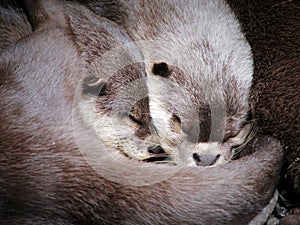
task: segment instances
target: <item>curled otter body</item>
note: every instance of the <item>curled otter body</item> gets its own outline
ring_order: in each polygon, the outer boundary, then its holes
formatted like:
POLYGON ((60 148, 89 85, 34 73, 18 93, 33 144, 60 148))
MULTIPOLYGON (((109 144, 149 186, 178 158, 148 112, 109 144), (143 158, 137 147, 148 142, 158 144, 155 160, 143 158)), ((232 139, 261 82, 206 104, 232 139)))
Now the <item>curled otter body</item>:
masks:
POLYGON ((254 78, 251 93, 251 103, 253 107, 254 116, 257 120, 258 132, 270 134, 279 139, 283 145, 286 155, 279 188, 281 196, 285 198, 284 202, 290 207, 300 207, 300 162, 299 158, 300 152, 300 120, 299 113, 300 103, 299 98, 300 80, 300 47, 299 43, 300 11, 299 3, 296 1, 280 1, 274 0, 266 2, 258 1, 254 4, 248 1, 227 0, 227 1, 236 14, 245 33, 245 35, 251 46, 253 52, 254 62, 254 78))
MULTIPOLYGON (((72 114, 75 91, 81 83, 82 74, 86 74, 84 58, 72 33, 78 24, 70 24, 61 20, 56 23, 57 13, 61 13, 59 19, 70 17, 55 0, 47 3, 46 12, 52 23, 45 19, 31 34, 6 48, 1 54, 0 60, 1 82, 0 96, 3 100, 0 104, 2 108, 0 134, 0 223, 5 224, 163 224, 181 223, 190 224, 246 224, 260 212, 272 196, 278 179, 282 158, 281 145, 274 139, 267 136, 258 136, 246 147, 255 153, 230 163, 212 168, 184 167, 168 179, 155 184, 143 186, 126 185, 107 179, 92 168, 85 159, 77 144, 79 139, 85 143, 86 147, 92 150, 99 148, 96 134, 92 131, 86 121, 82 120, 75 140, 72 114), (51 11, 54 4, 56 10, 61 10, 52 15, 51 11)), ((115 156, 118 162, 125 163, 124 174, 141 167, 142 163, 131 160, 116 152, 115 156)), ((169 166, 161 166, 160 169, 169 170, 169 166)), ((100 17, 98 25, 103 24, 100 17)), ((42 6, 47 1, 40 1, 42 6)), ((151 174, 151 169, 144 176, 151 174)), ((106 164, 114 163, 117 161, 110 161, 106 164)), ((87 10, 77 6, 79 10, 87 10)))

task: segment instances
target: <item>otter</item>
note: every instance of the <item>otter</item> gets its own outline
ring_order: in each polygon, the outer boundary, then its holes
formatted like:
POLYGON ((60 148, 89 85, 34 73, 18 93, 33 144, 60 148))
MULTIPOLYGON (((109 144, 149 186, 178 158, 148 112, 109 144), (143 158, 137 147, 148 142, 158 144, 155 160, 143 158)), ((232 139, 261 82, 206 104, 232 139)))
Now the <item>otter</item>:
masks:
POLYGON ((22 8, 22 7, 17 4, 17 1, 7 1, 5 0, 0 2, 1 11, 0 12, 1 13, 0 18, 1 19, 0 23, 2 27, 0 28, 2 32, 0 36, 0 52, 1 52, 7 47, 11 44, 20 39, 31 33, 31 27, 28 21, 27 20, 22 8))
MULTIPOLYGON (((300 162, 299 158, 300 148, 300 120, 299 113, 300 103, 299 98, 300 80, 300 47, 299 43, 300 11, 300 6, 298 1, 281 1, 277 0, 252 2, 243 0, 239 1, 235 0, 227 0, 230 6, 237 16, 247 39, 251 46, 254 60, 254 68, 253 83, 250 95, 250 100, 257 123, 258 132, 271 135, 279 139, 284 147, 285 157, 283 170, 279 187, 279 191, 281 198, 281 204, 288 209, 294 207, 300 207, 300 162)), ((300 224, 300 216, 298 213, 298 221, 293 224, 300 224)), ((295 212, 298 210, 289 210, 295 212)))
MULTIPOLYGON (((299 48, 299 40, 297 31, 299 26, 299 5, 294 1, 288 1, 284 2, 275 0, 266 2, 256 2, 228 0, 230 6, 236 15, 248 41, 249 41, 254 54, 255 69, 254 72, 254 82, 251 90, 251 94, 250 98, 254 117, 257 122, 257 128, 259 132, 271 134, 280 139, 285 146, 286 154, 284 175, 280 186, 289 206, 299 206, 299 173, 299 135, 298 96, 296 95, 299 85, 299 54, 295 54, 299 48)), ((196 163, 199 163, 199 157, 195 154, 196 163)), ((156 15, 149 9, 150 15, 156 15)), ((173 120, 176 124, 179 120, 175 118, 173 120)), ((157 35, 152 32, 151 35, 157 35)), ((160 20, 157 24, 161 24, 160 20)))
POLYGON ((151 157, 147 147, 155 145, 155 137, 152 137, 151 132, 149 109, 144 68, 140 51, 132 42, 125 32, 118 28, 112 25, 110 21, 101 18, 101 22, 91 16, 89 11, 78 8, 76 4, 64 4, 65 9, 70 15, 70 21, 74 38, 82 53, 82 59, 86 64, 87 75, 83 79, 83 89, 79 88, 79 94, 78 103, 80 114, 91 127, 95 129, 99 138, 107 145, 121 152, 131 158, 139 160, 144 160, 151 157), (81 15, 77 18, 73 15, 81 15))
MULTIPOLYGON (((254 54, 254 81, 250 97, 253 115, 258 124, 257 128, 259 132, 268 133, 273 135, 281 140, 285 146, 286 154, 285 167, 286 175, 282 176, 281 188, 288 204, 296 206, 299 205, 299 162, 298 158, 299 152, 299 122, 297 102, 299 102, 296 93, 298 89, 299 71, 299 55, 295 54, 299 48, 297 32, 299 23, 299 4, 293 1, 289 2, 282 2, 277 0, 265 2, 256 2, 229 0, 227 2, 237 16, 238 21, 243 29, 245 35, 250 44, 254 54), (275 95, 276 101, 273 100, 275 95)), ((95 13, 102 2, 88 2, 88 4, 95 13)), ((111 19, 118 18, 107 14, 111 19)))
MULTIPOLYGON (((102 30, 108 32, 92 33, 104 41, 102 46, 106 47, 105 37, 113 28, 106 20, 95 15, 86 8, 74 3, 63 3, 54 1, 25 1, 27 16, 31 21, 32 33, 5 48, 0 57, 1 84, 0 93, 2 100, 0 104, 2 109, 0 135, 0 223, 5 224, 165 224, 177 223, 194 224, 247 224, 266 206, 273 195, 279 176, 282 158, 282 150, 278 141, 272 137, 259 135, 254 138, 244 147, 245 151, 255 152, 234 161, 214 167, 182 167, 166 180, 148 185, 130 185, 108 179, 91 164, 99 159, 97 150, 108 147, 100 142, 96 132, 91 129, 89 119, 78 117, 72 118, 73 112, 81 114, 81 109, 76 98, 77 93, 85 98, 94 97, 93 86, 108 85, 98 97, 111 96, 118 88, 107 81, 103 83, 90 78, 85 54, 91 54, 92 46, 84 49, 78 38, 79 34, 84 35, 83 31, 90 32, 94 26, 81 24, 79 16, 65 4, 73 4, 85 16, 87 11, 93 18, 89 17, 89 22, 102 30), (78 143, 83 143, 89 152, 82 152, 78 143), (81 80, 83 73, 88 79, 81 80), (74 123, 77 132, 75 137, 74 132, 74 123)), ((138 173, 145 163, 132 160, 115 150, 113 160, 107 156, 107 161, 102 160, 99 167, 115 168, 116 161, 123 166, 123 176, 127 177, 130 171, 138 173)), ((146 177, 156 172, 172 170, 173 166, 161 165, 151 165, 142 175, 146 177)), ((128 71, 140 72, 138 65, 128 71)), ((110 100, 102 103, 110 105, 110 100)), ((108 41, 112 38, 109 34, 108 41)), ((121 72, 126 73, 126 68, 121 72)))
POLYGON ((162 148, 171 155, 172 159, 178 164, 208 166, 227 162, 239 154, 239 150, 232 150, 244 144, 254 136, 253 124, 248 100, 253 74, 253 61, 250 47, 242 32, 236 17, 225 1, 218 0, 210 1, 190 1, 186 2, 178 1, 142 1, 138 3, 129 1, 123 3, 128 10, 127 22, 123 26, 140 48, 145 58, 147 75, 147 85, 149 93, 150 114, 160 140, 162 148))

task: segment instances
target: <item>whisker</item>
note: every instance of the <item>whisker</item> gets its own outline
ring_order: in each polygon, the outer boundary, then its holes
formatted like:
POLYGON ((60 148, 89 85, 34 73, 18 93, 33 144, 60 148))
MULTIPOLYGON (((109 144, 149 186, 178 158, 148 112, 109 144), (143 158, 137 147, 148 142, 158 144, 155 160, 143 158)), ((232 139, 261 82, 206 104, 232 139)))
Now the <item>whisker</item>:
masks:
POLYGON ((249 131, 244 139, 243 143, 240 144, 235 148, 234 153, 232 157, 232 160, 236 159, 236 157, 237 159, 239 154, 245 146, 254 138, 257 132, 255 120, 251 120, 251 125, 252 125, 249 130, 249 131))

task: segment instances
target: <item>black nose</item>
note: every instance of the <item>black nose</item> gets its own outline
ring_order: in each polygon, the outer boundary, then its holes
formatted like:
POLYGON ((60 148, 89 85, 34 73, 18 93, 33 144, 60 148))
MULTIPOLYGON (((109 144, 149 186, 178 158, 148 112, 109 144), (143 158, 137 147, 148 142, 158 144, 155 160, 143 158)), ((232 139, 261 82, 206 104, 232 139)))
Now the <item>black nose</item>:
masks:
POLYGON ((147 149, 150 154, 150 157, 142 161, 149 162, 161 163, 166 162, 171 162, 171 158, 170 160, 168 153, 167 155, 166 153, 161 146, 157 145, 151 145, 153 146, 149 146, 147 149))
POLYGON ((220 157, 219 153, 218 155, 202 155, 198 153, 193 153, 193 158, 197 166, 210 166, 215 164, 216 162, 220 157))
POLYGON ((147 149, 149 153, 156 154, 161 154, 165 153, 165 152, 161 146, 157 145, 151 145, 153 146, 149 146, 147 149))

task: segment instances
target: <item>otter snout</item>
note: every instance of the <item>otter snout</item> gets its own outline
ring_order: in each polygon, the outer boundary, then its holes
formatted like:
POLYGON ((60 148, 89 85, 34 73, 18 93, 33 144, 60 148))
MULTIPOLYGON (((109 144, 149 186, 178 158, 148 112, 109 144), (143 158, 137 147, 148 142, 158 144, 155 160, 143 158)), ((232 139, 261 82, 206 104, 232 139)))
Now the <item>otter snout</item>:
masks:
POLYGON ((163 149, 160 145, 152 145, 147 148, 147 149, 150 154, 162 154, 166 152, 163 150, 163 149))
POLYGON ((194 163, 198 166, 211 166, 215 164, 221 157, 221 151, 220 144, 217 142, 210 142, 206 143, 200 143, 196 144, 195 149, 196 151, 192 153, 191 157, 193 158, 194 163))
POLYGON ((214 155, 202 155, 199 153, 193 153, 193 155, 192 156, 197 166, 211 166, 215 164, 220 157, 220 154, 214 155))
POLYGON ((221 161, 222 161, 223 155, 220 143, 216 142, 203 142, 195 144, 188 141, 183 141, 178 147, 178 154, 173 154, 177 159, 179 162, 189 166, 211 166, 217 164, 221 161))

